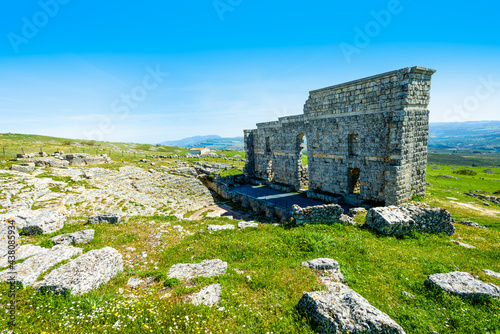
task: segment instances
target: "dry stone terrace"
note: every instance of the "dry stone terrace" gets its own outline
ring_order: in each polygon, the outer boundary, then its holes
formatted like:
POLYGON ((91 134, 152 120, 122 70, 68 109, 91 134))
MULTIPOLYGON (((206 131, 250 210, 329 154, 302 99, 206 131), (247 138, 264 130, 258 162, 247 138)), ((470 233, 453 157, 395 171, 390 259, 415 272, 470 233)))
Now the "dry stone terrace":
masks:
POLYGON ((388 205, 397 205, 410 200, 414 196, 423 196, 425 192, 427 153, 430 89, 431 77, 436 71, 418 66, 402 69, 322 89, 311 91, 302 115, 283 117, 277 121, 257 124, 257 129, 244 131, 246 159, 245 174, 247 178, 261 179, 283 187, 296 190, 308 188, 310 196, 315 197, 315 193, 342 196, 339 200, 357 206, 368 200, 388 205), (307 139, 308 166, 302 164, 302 153, 307 139))

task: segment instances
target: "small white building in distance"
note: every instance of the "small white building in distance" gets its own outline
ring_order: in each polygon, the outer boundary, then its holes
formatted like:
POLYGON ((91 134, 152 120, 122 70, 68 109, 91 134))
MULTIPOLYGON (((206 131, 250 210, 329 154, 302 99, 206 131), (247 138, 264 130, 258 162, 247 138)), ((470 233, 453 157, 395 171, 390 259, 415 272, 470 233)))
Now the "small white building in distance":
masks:
POLYGON ((210 153, 210 149, 206 147, 194 147, 189 149, 189 153, 193 155, 205 155, 210 153))

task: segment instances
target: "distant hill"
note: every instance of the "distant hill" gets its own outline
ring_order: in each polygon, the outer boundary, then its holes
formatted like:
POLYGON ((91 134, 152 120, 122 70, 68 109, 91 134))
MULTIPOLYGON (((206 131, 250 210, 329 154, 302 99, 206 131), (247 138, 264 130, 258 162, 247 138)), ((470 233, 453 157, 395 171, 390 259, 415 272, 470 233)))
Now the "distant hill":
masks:
MULTIPOLYGON (((475 121, 471 122, 430 123, 429 130, 429 150, 464 150, 500 153, 500 121, 475 121)), ((170 146, 177 146, 186 148, 199 147, 205 146, 214 149, 244 150, 243 137, 225 138, 215 135, 189 137, 175 141, 166 141, 159 144, 170 146)))
POLYGON ((471 150, 491 152, 495 152, 500 153, 500 121, 475 121, 472 122, 438 123, 430 123, 429 136, 429 149, 448 150, 471 150))
POLYGON ((190 137, 175 141, 167 141, 159 143, 162 145, 173 146, 177 146, 186 148, 199 147, 203 147, 205 146, 217 150, 243 150, 244 148, 243 137, 225 138, 221 137, 217 135, 208 135, 204 136, 196 136, 190 137))

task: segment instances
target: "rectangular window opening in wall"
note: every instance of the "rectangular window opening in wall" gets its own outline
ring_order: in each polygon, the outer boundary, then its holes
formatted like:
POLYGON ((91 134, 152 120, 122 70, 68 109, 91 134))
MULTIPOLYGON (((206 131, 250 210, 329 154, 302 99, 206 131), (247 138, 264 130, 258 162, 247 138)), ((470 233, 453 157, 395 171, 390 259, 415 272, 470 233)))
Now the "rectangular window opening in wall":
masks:
POLYGON ((270 137, 266 137, 265 140, 265 152, 267 153, 271 153, 270 141, 270 137))
POLYGON ((348 149, 349 155, 358 155, 359 151, 359 145, 358 134, 349 134, 348 137, 348 149))
POLYGON ((360 194, 360 169, 358 168, 349 168, 349 193, 354 194, 360 194))

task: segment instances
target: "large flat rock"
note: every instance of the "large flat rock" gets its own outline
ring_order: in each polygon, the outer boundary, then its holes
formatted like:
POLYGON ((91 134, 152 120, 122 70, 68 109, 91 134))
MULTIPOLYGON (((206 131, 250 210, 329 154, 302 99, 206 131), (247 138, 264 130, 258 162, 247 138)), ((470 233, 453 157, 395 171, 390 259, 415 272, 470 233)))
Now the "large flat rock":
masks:
POLYGON ((44 252, 29 258, 23 262, 15 265, 13 270, 9 269, 0 272, 0 281, 9 281, 13 280, 26 285, 32 285, 42 273, 63 260, 67 260, 74 256, 82 253, 82 249, 70 246, 56 245, 46 252, 44 252), (13 271, 17 273, 15 276, 11 274, 13 271))
POLYGON ((416 230, 421 233, 438 233, 443 232, 450 236, 455 233, 454 221, 449 212, 444 209, 436 207, 432 207, 422 204, 416 204, 411 203, 398 206, 381 207, 371 208, 368 212, 366 217, 365 224, 374 230, 382 234, 394 236, 401 236, 409 234, 412 230, 416 230))
POLYGON ((319 279, 325 286, 328 291, 304 292, 298 304, 299 308, 306 313, 309 318, 325 333, 404 333, 403 329, 387 315, 370 304, 367 300, 344 284, 344 278, 340 271, 338 262, 330 258, 317 258, 317 259, 302 262, 303 266, 319 271, 319 279))
POLYGON ((0 216, 0 220, 6 220, 10 219, 15 221, 17 228, 21 230, 27 235, 46 234, 52 233, 62 228, 67 219, 68 215, 65 208, 63 207, 57 209, 22 210, 6 214, 0 216))
POLYGON ((335 291, 304 292, 302 297, 299 302, 299 307, 306 313, 313 323, 320 327, 323 333, 374 333, 401 334, 405 333, 401 327, 386 314, 373 306, 363 297, 343 284, 337 283, 335 291))
POLYGON ((492 277, 494 277, 498 279, 500 279, 500 273, 490 270, 486 269, 483 269, 483 273, 484 272, 488 275, 492 277))
POLYGON ((116 224, 120 222, 121 222, 122 218, 123 217, 117 214, 101 214, 103 215, 98 215, 89 217, 88 222, 89 223, 93 224, 104 223, 116 224))
POLYGON ((344 283, 344 277, 341 272, 338 262, 333 259, 329 258, 317 258, 317 259, 306 261, 301 263, 302 265, 311 269, 320 271, 319 278, 320 282, 323 283, 329 290, 333 284, 334 285, 337 283, 344 283))
POLYGON ((219 259, 214 259, 212 260, 205 260, 199 263, 176 264, 171 267, 168 273, 168 278, 177 278, 181 280, 189 280, 198 277, 210 277, 218 275, 224 275, 227 269, 227 263, 219 259))
POLYGON ((238 228, 241 229, 257 227, 259 227, 258 223, 252 222, 254 221, 248 222, 244 221, 240 221, 239 223, 238 221, 238 228))
POLYGON ((425 281, 425 285, 432 287, 436 287, 446 292, 451 295, 455 295, 463 298, 474 299, 481 299, 493 297, 494 298, 500 298, 500 287, 497 286, 491 283, 486 283, 476 279, 473 276, 466 272, 454 271, 456 272, 445 273, 441 273, 430 275, 428 277, 425 281))
POLYGON ((9 256, 4 256, 0 258, 0 268, 9 266, 9 260, 13 260, 15 261, 27 258, 35 255, 44 253, 49 251, 49 249, 42 247, 29 244, 20 246, 15 252, 14 257, 15 258, 9 258, 9 256))
POLYGON ((235 229, 235 226, 231 224, 227 224, 225 225, 207 225, 207 230, 212 231, 219 231, 229 229, 235 229))
POLYGON ((105 248, 93 250, 52 271, 41 281, 34 284, 34 288, 38 290, 49 290, 58 293, 65 294, 69 292, 72 294, 82 294, 92 290, 106 283, 123 270, 123 263, 121 254, 113 248, 109 247, 103 247, 105 248))
POLYGON ((55 244, 70 245, 73 243, 76 244, 84 244, 89 243, 92 239, 93 241, 95 231, 92 229, 87 229, 89 230, 84 230, 66 234, 56 236, 51 238, 51 239, 55 244))
POLYGON ((206 305, 210 307, 217 305, 220 299, 221 291, 221 284, 213 284, 203 288, 198 292, 193 294, 189 297, 193 305, 206 305))

